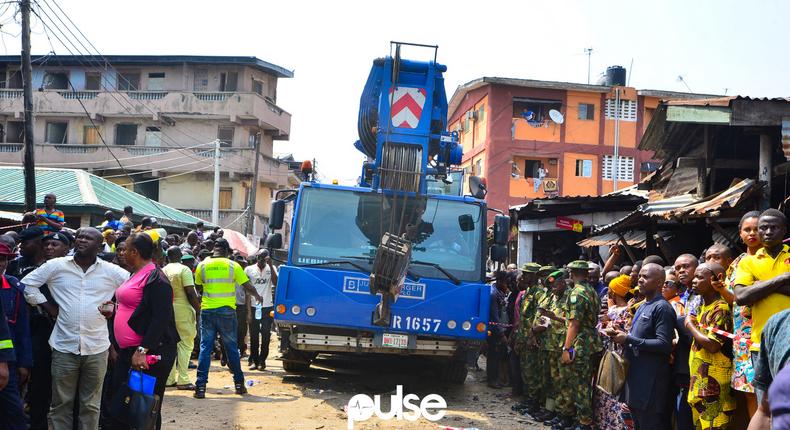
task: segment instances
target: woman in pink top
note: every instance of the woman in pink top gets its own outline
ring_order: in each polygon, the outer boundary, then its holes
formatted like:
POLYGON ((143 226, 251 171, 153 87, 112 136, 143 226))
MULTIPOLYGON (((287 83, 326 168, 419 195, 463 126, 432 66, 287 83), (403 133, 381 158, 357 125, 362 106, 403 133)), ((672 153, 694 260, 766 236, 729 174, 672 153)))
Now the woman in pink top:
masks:
MULTIPOLYGON (((133 275, 116 290, 117 308, 114 320, 114 337, 120 352, 113 373, 113 392, 117 392, 127 380, 131 369, 140 370, 156 378, 154 392, 163 399, 166 381, 175 360, 177 342, 180 340, 176 329, 173 310, 173 292, 167 277, 151 262, 155 252, 161 253, 161 249, 148 234, 133 234, 126 241, 125 263, 133 275), (148 364, 147 357, 160 356, 159 360, 153 364, 148 364)), ((112 428, 126 429, 123 423, 114 422, 112 428)), ((161 428, 161 417, 158 413, 157 429, 161 428)), ((157 406, 161 408, 161 400, 157 406)))

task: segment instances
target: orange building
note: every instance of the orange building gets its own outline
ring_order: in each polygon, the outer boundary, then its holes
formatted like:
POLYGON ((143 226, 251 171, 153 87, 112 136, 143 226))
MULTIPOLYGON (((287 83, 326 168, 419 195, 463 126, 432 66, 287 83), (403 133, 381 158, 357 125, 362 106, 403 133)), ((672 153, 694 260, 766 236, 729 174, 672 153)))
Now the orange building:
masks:
POLYGON ((488 185, 487 201, 490 207, 506 211, 511 206, 523 204, 535 198, 558 196, 597 196, 630 186, 656 167, 652 153, 635 149, 660 100, 706 97, 710 95, 650 90, 643 90, 617 85, 595 85, 507 78, 483 77, 458 87, 449 103, 449 130, 457 131, 464 150, 463 167, 468 177, 472 174, 485 177, 488 185), (620 126, 617 144, 619 162, 614 162, 616 126, 620 126))

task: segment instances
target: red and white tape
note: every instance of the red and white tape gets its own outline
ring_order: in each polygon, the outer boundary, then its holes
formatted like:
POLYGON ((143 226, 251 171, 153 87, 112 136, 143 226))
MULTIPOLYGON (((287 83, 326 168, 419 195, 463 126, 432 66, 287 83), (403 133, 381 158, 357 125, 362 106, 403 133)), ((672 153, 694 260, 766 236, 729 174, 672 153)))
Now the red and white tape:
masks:
POLYGON ((726 337, 732 340, 746 345, 747 347, 754 346, 758 348, 760 347, 760 343, 754 343, 748 338, 741 336, 736 335, 720 329, 703 325, 700 325, 701 328, 722 336, 726 337))

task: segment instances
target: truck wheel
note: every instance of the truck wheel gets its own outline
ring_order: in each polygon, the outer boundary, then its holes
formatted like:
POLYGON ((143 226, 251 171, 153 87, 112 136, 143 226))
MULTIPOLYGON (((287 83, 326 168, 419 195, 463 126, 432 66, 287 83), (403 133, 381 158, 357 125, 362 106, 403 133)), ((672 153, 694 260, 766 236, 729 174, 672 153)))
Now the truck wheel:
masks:
POLYGON ((299 351, 289 347, 288 351, 283 355, 282 360, 283 369, 287 372, 296 373, 303 372, 309 369, 312 361, 316 355, 299 351))
POLYGON ((293 373, 300 373, 308 370, 310 366, 310 362, 295 361, 283 359, 282 364, 283 368, 286 372, 293 373))
POLYGON ((442 381, 457 384, 464 384, 468 371, 465 360, 452 360, 445 363, 440 369, 440 377, 442 381))

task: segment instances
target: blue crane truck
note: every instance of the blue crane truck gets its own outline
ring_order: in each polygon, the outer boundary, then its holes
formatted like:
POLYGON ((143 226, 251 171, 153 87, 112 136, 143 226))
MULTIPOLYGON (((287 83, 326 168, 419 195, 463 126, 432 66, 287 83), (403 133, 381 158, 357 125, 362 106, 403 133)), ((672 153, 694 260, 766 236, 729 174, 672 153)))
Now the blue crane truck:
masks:
MULTIPOLYGON (((360 139, 353 145, 367 156, 357 187, 304 181, 297 190, 279 191, 269 213, 272 232, 282 228, 286 204, 294 205, 287 259, 280 267, 275 296, 274 322, 279 332, 283 366, 289 372, 305 371, 319 353, 378 354, 419 356, 436 365, 442 380, 461 383, 466 379, 466 354, 487 339, 490 291, 485 282, 487 256, 500 263, 505 259, 509 217, 497 215, 494 221, 493 245, 489 246, 484 181, 474 176, 469 178, 472 195, 462 195, 463 178, 457 168, 463 156, 456 132, 447 132, 447 103, 442 74, 447 67, 436 63, 436 46, 415 45, 434 49, 434 61, 413 61, 400 58, 401 42, 391 42, 396 54, 375 60, 361 97, 358 129, 360 139)), ((282 248, 282 234, 274 232, 267 237, 267 247, 282 248)))

